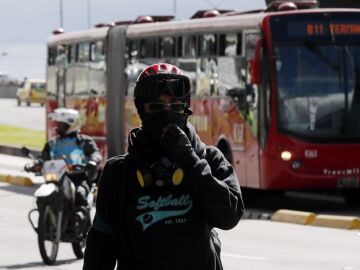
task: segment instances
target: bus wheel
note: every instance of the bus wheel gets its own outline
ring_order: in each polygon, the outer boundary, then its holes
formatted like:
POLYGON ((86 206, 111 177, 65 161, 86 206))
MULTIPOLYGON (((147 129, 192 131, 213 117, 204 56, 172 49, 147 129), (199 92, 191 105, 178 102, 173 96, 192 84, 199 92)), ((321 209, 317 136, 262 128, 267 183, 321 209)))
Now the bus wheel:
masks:
POLYGON ((360 189, 344 189, 343 192, 343 196, 347 205, 350 206, 360 206, 360 189))
POLYGON ((31 104, 29 101, 26 101, 26 105, 29 107, 31 104))
POLYGON ((21 106, 21 101, 18 97, 17 101, 17 105, 20 106, 21 106))

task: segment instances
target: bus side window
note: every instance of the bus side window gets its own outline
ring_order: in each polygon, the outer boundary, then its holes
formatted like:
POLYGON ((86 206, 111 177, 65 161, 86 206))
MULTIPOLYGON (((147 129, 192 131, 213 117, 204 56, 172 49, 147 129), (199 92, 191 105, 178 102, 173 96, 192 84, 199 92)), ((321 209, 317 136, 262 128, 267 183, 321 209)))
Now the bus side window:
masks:
POLYGON ((184 36, 183 39, 183 56, 186 58, 195 58, 196 56, 196 36, 184 36))
POLYGON ((245 33, 244 44, 245 51, 244 52, 247 60, 252 59, 255 53, 256 44, 258 39, 260 38, 260 34, 257 32, 247 32, 249 33, 245 33))
POLYGON ((51 66, 55 65, 56 55, 56 51, 57 53, 56 47, 51 47, 49 48, 48 49, 48 65, 51 66))
POLYGON ((238 43, 237 46, 237 53, 235 54, 239 55, 243 55, 243 51, 242 47, 243 41, 243 37, 242 33, 238 33, 237 36, 238 43))
POLYGON ((159 38, 159 57, 174 57, 175 55, 175 38, 173 37, 161 37, 163 38, 159 38))
POLYGON ((77 60, 77 61, 81 63, 85 63, 89 61, 90 59, 90 48, 89 43, 80 43, 79 45, 78 43, 77 60))
POLYGON ((56 54, 55 63, 57 66, 61 66, 62 69, 64 69, 67 64, 67 54, 68 46, 64 45, 58 45, 56 50, 57 50, 56 54))
POLYGON ((134 62, 139 58, 140 52, 139 54, 139 49, 140 45, 139 40, 129 40, 128 46, 129 50, 129 58, 130 62, 134 62))
POLYGON ((203 35, 200 35, 199 38, 199 55, 202 56, 212 56, 217 55, 217 42, 216 35, 214 34, 207 34, 203 35))
POLYGON ((241 37, 241 33, 240 35, 235 33, 231 33, 227 34, 221 34, 219 37, 219 55, 222 56, 233 56, 240 55, 241 53, 241 48, 240 51, 241 45, 241 39, 239 41, 239 36, 241 37))
POLYGON ((181 36, 180 35, 177 39, 177 46, 176 50, 177 50, 176 56, 179 57, 183 57, 183 40, 181 36))
POLYGON ((76 61, 76 56, 77 48, 76 44, 71 44, 73 45, 68 45, 67 48, 67 61, 69 64, 77 62, 76 61))
POLYGON ((156 56, 156 39, 154 38, 146 38, 140 40, 140 58, 155 58, 156 56))
POLYGON ((104 50, 104 46, 102 41, 95 41, 97 42, 92 42, 90 45, 90 61, 93 62, 98 62, 104 60, 105 60, 104 50))

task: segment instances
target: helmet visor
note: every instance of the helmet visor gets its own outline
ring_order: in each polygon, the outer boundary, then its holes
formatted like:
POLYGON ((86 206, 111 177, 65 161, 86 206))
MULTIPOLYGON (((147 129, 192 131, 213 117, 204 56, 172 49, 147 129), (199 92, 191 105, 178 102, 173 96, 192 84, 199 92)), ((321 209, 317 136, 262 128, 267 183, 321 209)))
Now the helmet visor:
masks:
POLYGON ((145 78, 138 82, 135 92, 135 96, 141 96, 145 99, 150 99, 157 98, 162 95, 168 95, 176 99, 186 99, 190 94, 190 83, 188 78, 184 76, 177 75, 163 74, 158 74, 155 76, 149 76, 145 78))

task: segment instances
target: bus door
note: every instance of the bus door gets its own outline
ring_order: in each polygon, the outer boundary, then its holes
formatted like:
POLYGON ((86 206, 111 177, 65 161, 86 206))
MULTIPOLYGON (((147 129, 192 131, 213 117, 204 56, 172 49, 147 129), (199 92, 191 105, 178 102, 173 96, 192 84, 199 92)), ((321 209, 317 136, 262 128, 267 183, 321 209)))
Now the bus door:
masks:
MULTIPOLYGON (((258 131, 258 88, 256 84, 252 83, 249 70, 250 65, 248 64, 245 75, 246 95, 246 99, 244 117, 246 122, 245 135, 245 145, 246 167, 246 183, 248 187, 256 188, 260 187, 260 179, 259 156, 258 131)), ((243 51, 247 64, 254 56, 257 42, 261 36, 257 30, 245 30, 243 33, 243 51)))

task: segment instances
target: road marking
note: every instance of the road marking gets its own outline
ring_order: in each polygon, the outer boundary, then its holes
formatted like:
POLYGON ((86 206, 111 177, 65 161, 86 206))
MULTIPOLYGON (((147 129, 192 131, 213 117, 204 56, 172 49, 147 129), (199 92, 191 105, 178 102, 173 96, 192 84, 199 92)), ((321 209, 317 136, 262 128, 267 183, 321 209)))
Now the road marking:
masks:
POLYGON ((260 261, 267 260, 267 258, 263 257, 259 257, 244 255, 237 254, 227 253, 222 252, 221 255, 225 257, 230 257, 242 259, 255 260, 260 261))

